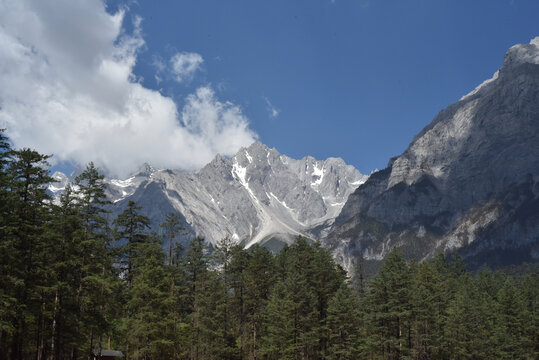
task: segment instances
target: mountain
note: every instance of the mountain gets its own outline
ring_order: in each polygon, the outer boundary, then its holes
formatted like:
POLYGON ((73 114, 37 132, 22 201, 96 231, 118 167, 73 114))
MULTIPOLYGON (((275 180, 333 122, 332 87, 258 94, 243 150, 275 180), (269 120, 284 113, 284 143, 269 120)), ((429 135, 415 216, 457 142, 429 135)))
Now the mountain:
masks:
POLYGON ((504 265, 537 260, 539 256, 539 36, 528 43, 512 46, 506 54, 502 66, 493 77, 454 104, 441 111, 413 140, 403 154, 390 160, 387 168, 375 173, 349 197, 323 243, 334 252, 339 261, 349 267, 360 255, 374 268, 397 245, 408 259, 432 258, 436 253, 458 251, 473 268, 486 265, 504 265))
MULTIPOLYGON (((126 180, 106 179, 108 197, 114 204, 114 213, 120 213, 131 199, 142 207, 142 213, 150 217, 153 229, 158 231, 158 224, 164 220, 166 214, 173 212, 178 214, 185 229, 182 241, 189 241, 197 234, 213 244, 227 236, 248 246, 259 242, 275 250, 293 240, 297 234, 312 238, 322 237, 344 205, 348 196, 368 178, 339 158, 332 158, 322 161, 309 157, 297 160, 282 155, 257 141, 247 148, 241 148, 235 156, 229 159, 219 155, 197 173, 189 173, 173 170, 157 170, 146 164, 126 180)), ((48 188, 53 194, 60 194, 68 180, 64 174, 55 172, 54 177, 59 181, 48 188)))

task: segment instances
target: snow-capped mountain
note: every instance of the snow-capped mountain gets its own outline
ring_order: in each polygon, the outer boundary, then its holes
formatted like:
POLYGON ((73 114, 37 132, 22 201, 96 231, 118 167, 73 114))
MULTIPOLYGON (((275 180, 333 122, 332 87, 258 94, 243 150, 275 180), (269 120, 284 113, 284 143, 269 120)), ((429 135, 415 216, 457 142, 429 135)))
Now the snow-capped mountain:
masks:
POLYGON ((457 250, 476 266, 486 263, 499 265, 539 260, 539 36, 527 44, 515 45, 508 50, 501 68, 495 75, 456 103, 441 111, 435 119, 416 136, 403 154, 390 160, 387 168, 375 173, 351 195, 334 224, 325 244, 332 249, 341 263, 350 265, 359 255, 368 260, 382 260, 393 246, 399 246, 407 257, 417 259, 428 258, 439 252, 457 250))
MULTIPOLYGON (((146 165, 126 180, 106 179, 108 197, 114 204, 115 212, 121 212, 129 200, 134 200, 143 208, 142 212, 150 217, 155 231, 168 213, 175 212, 179 214, 185 227, 184 240, 189 240, 195 235, 201 236, 213 244, 227 236, 247 246, 257 243, 264 243, 277 248, 285 242, 290 242, 297 234, 319 239, 342 209, 348 197, 367 177, 339 158, 330 158, 323 161, 308 157, 298 160, 282 155, 276 150, 257 142, 247 148, 243 148, 231 159, 219 155, 197 173, 189 173, 173 170, 158 170, 146 165)), ((59 193, 65 186, 68 178, 63 174, 55 172, 54 177, 60 181, 50 186, 51 193, 59 193)))

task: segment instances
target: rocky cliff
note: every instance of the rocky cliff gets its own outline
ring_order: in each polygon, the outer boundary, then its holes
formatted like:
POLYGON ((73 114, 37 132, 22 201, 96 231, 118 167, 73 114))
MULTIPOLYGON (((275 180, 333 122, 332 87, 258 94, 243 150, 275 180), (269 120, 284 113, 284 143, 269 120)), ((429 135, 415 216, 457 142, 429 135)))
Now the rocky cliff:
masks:
POLYGON ((403 154, 390 160, 387 168, 374 174, 350 196, 324 243, 333 250, 340 261, 349 267, 358 255, 368 260, 382 260, 392 247, 399 246, 408 258, 421 259, 430 257, 439 252, 459 250, 475 267, 484 263, 505 264, 537 259, 539 254, 539 44, 539 36, 529 43, 512 46, 506 54, 502 66, 496 74, 473 91, 439 113, 432 122, 417 135, 403 154))

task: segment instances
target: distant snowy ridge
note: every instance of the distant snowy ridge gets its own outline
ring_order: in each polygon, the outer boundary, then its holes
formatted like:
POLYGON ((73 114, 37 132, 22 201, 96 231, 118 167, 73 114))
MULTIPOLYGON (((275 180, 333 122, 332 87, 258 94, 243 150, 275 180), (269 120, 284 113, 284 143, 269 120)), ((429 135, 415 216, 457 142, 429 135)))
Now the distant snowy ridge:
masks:
MULTIPOLYGON (((129 200, 134 200, 143 208, 142 212, 151 218, 153 228, 158 229, 158 225, 169 211, 179 213, 185 228, 185 242, 197 234, 213 244, 227 236, 239 243, 249 246, 270 241, 285 243, 292 241, 295 236, 300 235, 315 239, 320 237, 340 212, 350 194, 368 178, 339 158, 331 158, 321 161, 308 156, 296 161, 258 142, 246 148, 242 148, 231 158, 218 156, 197 173, 187 173, 175 170, 158 170, 146 165, 126 179, 105 179, 108 199, 114 203, 115 212, 120 212, 129 200)), ((48 188, 56 197, 65 187, 68 178, 62 173, 54 173, 59 181, 48 188)))

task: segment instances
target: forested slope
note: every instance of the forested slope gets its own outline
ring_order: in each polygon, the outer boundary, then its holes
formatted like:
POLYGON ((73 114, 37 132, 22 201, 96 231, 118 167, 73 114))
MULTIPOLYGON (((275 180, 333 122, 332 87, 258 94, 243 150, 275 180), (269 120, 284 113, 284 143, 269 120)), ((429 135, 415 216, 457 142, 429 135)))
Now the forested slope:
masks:
POLYGON ((140 214, 140 208, 133 202, 115 219, 107 211, 102 177, 91 163, 56 205, 47 197, 46 189, 51 180, 46 164, 47 157, 29 149, 11 150, 8 139, 2 135, 0 159, 0 359, 86 359, 92 350, 109 347, 123 351, 127 359, 511 359, 534 359, 538 357, 538 302, 539 278, 536 272, 516 278, 499 272, 483 271, 473 276, 467 272, 459 258, 450 259, 440 255, 433 262, 409 263, 395 250, 390 253, 378 275, 368 282, 364 279, 359 261, 354 282, 350 283, 343 269, 335 263, 329 251, 302 238, 275 255, 258 245, 245 249, 225 238, 210 250, 201 238, 194 239, 185 250, 178 245, 163 251, 162 241, 175 238, 182 229, 174 215, 164 217, 160 235, 148 233, 148 219, 140 214))

